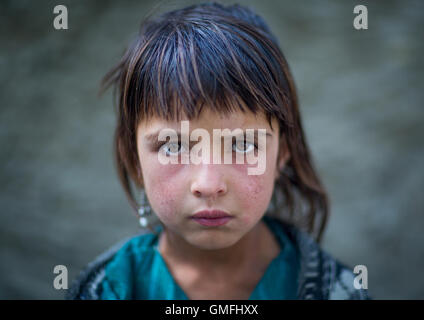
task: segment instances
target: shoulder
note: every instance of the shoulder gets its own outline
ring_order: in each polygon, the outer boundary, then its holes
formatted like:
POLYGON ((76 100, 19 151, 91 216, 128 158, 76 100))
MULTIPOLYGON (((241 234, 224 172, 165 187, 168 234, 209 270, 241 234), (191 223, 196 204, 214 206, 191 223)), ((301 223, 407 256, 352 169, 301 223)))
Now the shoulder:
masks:
POLYGON ((151 243, 155 235, 147 231, 143 231, 136 235, 124 239, 115 244, 98 256, 85 267, 73 281, 65 296, 65 299, 70 300, 96 300, 100 299, 100 286, 106 275, 106 268, 111 265, 124 261, 123 257, 127 257, 129 261, 134 258, 133 253, 135 249, 140 249, 147 248, 151 243))
POLYGON ((321 248, 319 244, 307 233, 299 229, 293 225, 274 218, 276 223, 278 223, 295 246, 298 253, 300 269, 298 283, 298 299, 331 300, 357 300, 370 299, 367 290, 361 289, 356 289, 353 284, 356 276, 353 272, 353 269, 338 260, 321 248))

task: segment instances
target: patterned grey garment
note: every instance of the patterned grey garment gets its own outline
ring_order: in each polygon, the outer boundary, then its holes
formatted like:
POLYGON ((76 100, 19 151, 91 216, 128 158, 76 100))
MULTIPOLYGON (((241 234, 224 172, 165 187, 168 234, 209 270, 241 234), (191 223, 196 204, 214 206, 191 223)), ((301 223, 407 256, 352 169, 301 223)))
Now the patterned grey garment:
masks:
MULTIPOLYGON (((355 289, 353 285, 355 274, 346 266, 335 259, 322 249, 318 245, 311 236, 291 225, 278 220, 287 233, 287 234, 299 250, 300 256, 300 262, 299 283, 297 297, 301 300, 365 300, 370 299, 367 290, 361 289, 355 289)), ((73 282, 72 286, 67 292, 65 298, 75 300, 96 300, 100 299, 100 285, 105 275, 105 266, 112 259, 114 255, 131 237, 119 242, 105 252, 88 265, 73 282)))

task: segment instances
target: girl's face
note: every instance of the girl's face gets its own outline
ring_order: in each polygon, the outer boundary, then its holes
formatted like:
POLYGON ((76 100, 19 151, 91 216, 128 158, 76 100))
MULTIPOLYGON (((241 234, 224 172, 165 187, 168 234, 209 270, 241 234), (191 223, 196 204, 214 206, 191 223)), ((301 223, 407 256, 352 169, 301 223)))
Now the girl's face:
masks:
MULTIPOLYGON (((158 153, 172 157, 177 157, 190 152, 187 147, 174 143, 151 138, 164 129, 172 129, 181 132, 181 122, 170 122, 157 117, 139 124, 137 131, 137 146, 144 186, 151 206, 167 230, 195 247, 203 249, 217 249, 229 247, 234 244, 253 228, 263 216, 269 204, 273 191, 275 180, 278 176, 277 165, 277 158, 279 150, 279 127, 276 119, 272 120, 272 130, 263 114, 256 116, 252 113, 235 112, 224 118, 205 107, 198 119, 189 121, 189 132, 201 127, 210 133, 210 163, 195 164, 190 161, 185 165, 181 159, 177 164, 160 162, 158 153), (255 129, 255 138, 257 129, 266 129, 267 136, 263 151, 252 150, 253 145, 233 142, 231 150, 224 150, 223 138, 221 142, 222 158, 220 164, 213 163, 213 148, 217 148, 219 142, 213 139, 213 129, 241 129, 246 133, 246 129, 255 129), (259 175, 248 175, 247 168, 257 166, 257 164, 250 164, 245 160, 243 164, 236 163, 236 153, 245 153, 250 152, 266 152, 266 165, 264 173, 259 175), (203 210, 222 210, 231 216, 225 224, 217 226, 206 226, 193 219, 193 214, 203 210), (224 153, 233 153, 233 160, 231 164, 224 163, 224 153)), ((283 167, 289 155, 288 150, 280 150, 281 156, 279 167, 283 167)), ((190 140, 190 147, 198 142, 190 140)))

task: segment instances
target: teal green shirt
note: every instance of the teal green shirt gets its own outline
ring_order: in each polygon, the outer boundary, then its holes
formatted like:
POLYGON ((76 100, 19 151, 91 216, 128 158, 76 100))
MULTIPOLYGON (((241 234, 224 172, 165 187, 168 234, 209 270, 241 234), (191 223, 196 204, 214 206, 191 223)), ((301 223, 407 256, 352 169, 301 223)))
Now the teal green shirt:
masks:
MULTIPOLYGON (((109 300, 143 299, 150 300, 187 300, 187 296, 174 279, 158 249, 159 234, 150 233, 134 237, 127 242, 117 252, 113 258, 107 265, 105 269, 105 276, 101 284, 102 291, 100 299, 109 300)), ((264 216, 264 221, 276 237, 281 247, 281 251, 277 257, 272 260, 261 279, 249 297, 252 300, 275 300, 296 299, 297 295, 299 264, 299 253, 287 236, 281 226, 272 218, 264 216)))

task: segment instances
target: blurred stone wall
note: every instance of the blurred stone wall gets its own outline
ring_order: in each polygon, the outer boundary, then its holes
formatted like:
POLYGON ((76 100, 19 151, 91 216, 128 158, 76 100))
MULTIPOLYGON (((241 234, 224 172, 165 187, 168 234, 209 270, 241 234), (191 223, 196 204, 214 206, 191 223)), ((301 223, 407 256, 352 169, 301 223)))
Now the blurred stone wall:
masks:
MULTIPOLYGON (((158 13, 197 1, 118 1, 0 1, 0 238, 0 299, 62 299, 64 292, 53 289, 53 267, 60 264, 68 267, 70 281, 92 259, 118 240, 137 232, 137 225, 117 178, 112 157, 112 139, 115 117, 110 92, 100 98, 96 95, 101 77, 119 58, 125 46, 137 32, 141 19, 153 9, 158 13), (59 4, 67 5, 69 15, 69 30, 53 29, 53 7, 59 4)), ((299 93, 304 127, 317 167, 331 198, 331 216, 323 243, 325 249, 340 260, 351 266, 362 264, 368 266, 369 292, 377 299, 424 299, 424 278, 420 272, 424 267, 423 200, 423 83, 424 3, 420 1, 252 1, 239 1, 253 8, 266 19, 279 40, 293 72, 299 93), (353 27, 353 7, 358 4, 368 5, 369 30, 356 31, 353 27)))

